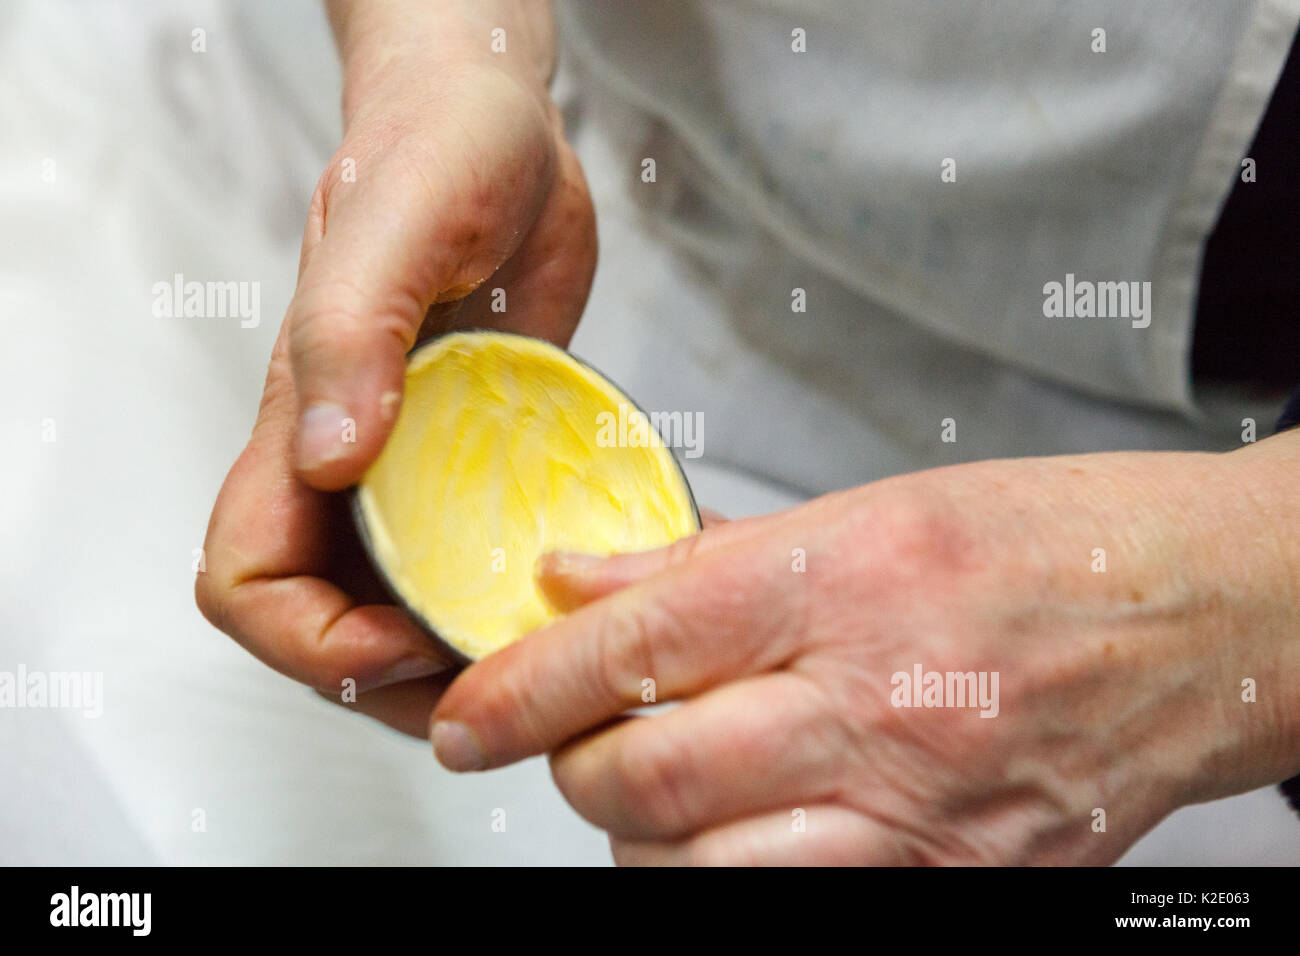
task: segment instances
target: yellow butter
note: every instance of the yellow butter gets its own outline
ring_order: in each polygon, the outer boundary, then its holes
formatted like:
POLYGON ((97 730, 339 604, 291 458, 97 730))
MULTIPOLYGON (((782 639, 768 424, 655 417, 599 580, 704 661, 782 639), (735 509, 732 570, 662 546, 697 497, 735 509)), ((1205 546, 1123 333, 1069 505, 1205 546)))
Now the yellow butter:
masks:
POLYGON ((651 433, 652 441, 637 440, 638 429, 609 425, 640 416, 634 404, 609 381, 562 350, 540 340, 490 331, 447 334, 415 351, 408 365, 403 403, 390 440, 357 489, 357 505, 373 559, 404 603, 444 640, 472 660, 486 656, 558 616, 538 589, 533 572, 539 556, 555 549, 603 555, 659 547, 698 530, 698 517, 686 482, 670 451, 651 433))

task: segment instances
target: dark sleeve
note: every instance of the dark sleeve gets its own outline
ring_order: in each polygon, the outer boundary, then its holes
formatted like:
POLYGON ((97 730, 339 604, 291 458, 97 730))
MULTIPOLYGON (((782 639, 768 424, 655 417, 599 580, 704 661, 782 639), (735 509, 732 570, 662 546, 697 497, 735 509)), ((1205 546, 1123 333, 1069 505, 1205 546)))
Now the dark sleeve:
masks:
POLYGON ((1275 426, 1276 432, 1281 432, 1300 424, 1300 390, 1297 390, 1291 397, 1285 406, 1283 411, 1275 426))
MULTIPOLYGON (((1288 401, 1276 426, 1276 432, 1281 432, 1300 425, 1300 390, 1297 390, 1288 401)), ((1293 809, 1300 815, 1300 774, 1280 784, 1281 789, 1293 809)))

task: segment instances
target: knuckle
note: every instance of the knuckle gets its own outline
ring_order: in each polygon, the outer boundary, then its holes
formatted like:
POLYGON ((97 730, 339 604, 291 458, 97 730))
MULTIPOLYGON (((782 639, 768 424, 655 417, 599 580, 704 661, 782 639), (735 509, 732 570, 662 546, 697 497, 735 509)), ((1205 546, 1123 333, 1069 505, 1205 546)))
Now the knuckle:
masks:
POLYGON ((668 546, 667 555, 667 564, 673 565, 687 562, 695 555, 700 546, 701 535, 697 533, 676 540, 668 546))
POLYGON ((424 312, 416 296, 404 291, 389 292, 387 299, 366 304, 351 282, 338 279, 325 284, 312 286, 295 304, 289 328, 288 352, 294 369, 311 368, 335 360, 339 355, 355 356, 357 341, 393 338, 395 353, 404 354, 413 343, 424 312))
POLYGON ((561 795, 579 815, 598 827, 605 821, 597 818, 597 812, 607 791, 602 775, 597 768, 573 758, 573 747, 582 747, 582 743, 564 747, 550 757, 549 762, 552 779, 561 795))
POLYGON ((330 196, 333 185, 339 178, 342 161, 341 151, 329 161, 318 180, 310 197, 308 218, 323 225, 326 219, 330 196))
POLYGON ((539 695, 538 688, 542 686, 540 677, 516 678, 501 683, 501 693, 494 698, 494 705, 491 709, 491 722, 514 726, 529 751, 540 753, 552 748, 561 738, 554 721, 548 717, 551 712, 539 695))
POLYGON ((877 516, 884 537, 894 555, 904 557, 929 555, 944 540, 948 524, 932 503, 908 495, 890 502, 890 507, 877 516))
POLYGON ((619 751, 616 764, 615 781, 622 804, 639 822, 662 834, 672 834, 688 826, 688 815, 684 795, 684 764, 681 754, 663 744, 650 730, 636 743, 630 742, 619 751))
POLYGON ((328 194, 333 175, 332 168, 327 167, 319 179, 313 191, 309 201, 308 216, 313 221, 324 224, 326 217, 328 194))
POLYGON ((866 508, 850 532, 860 540, 875 541, 878 546, 875 551, 880 568, 895 576, 909 577, 919 574, 928 576, 957 569, 970 545, 959 517, 941 497, 910 489, 906 492, 894 491, 880 497, 866 508))
POLYGON ((214 584, 210 573, 201 573, 195 579, 195 602, 200 612, 207 621, 220 631, 229 633, 226 605, 221 589, 214 584))
POLYGON ((498 652, 501 657, 474 665, 455 681, 441 705, 453 704, 458 718, 474 726, 487 726, 507 729, 510 739, 531 753, 546 753, 561 747, 569 736, 556 723, 554 708, 548 707, 545 690, 553 684, 543 673, 536 659, 522 656, 522 666, 502 666, 505 661, 517 656, 518 644, 498 652))
POLYGON ((563 798, 581 815, 585 816, 583 808, 587 803, 585 798, 588 791, 587 783, 575 770, 573 762, 570 758, 571 750, 563 747, 549 756, 548 763, 552 779, 563 798))
POLYGON ((330 626, 314 638, 308 634, 298 635, 286 634, 272 643, 283 666, 283 671, 299 681, 321 691, 335 693, 349 680, 357 681, 359 691, 364 689, 355 657, 342 648, 332 644, 330 638, 330 626))
POLYGON ((332 641, 334 626, 331 622, 318 630, 314 627, 296 636, 286 635, 284 639, 275 643, 291 674, 298 675, 297 679, 315 688, 333 690, 339 688, 346 679, 359 677, 349 655, 342 653, 332 641))
POLYGON ((655 667, 654 632, 648 617, 647 605, 614 600, 606 611, 606 617, 595 645, 596 660, 593 669, 599 691, 608 699, 628 705, 639 701, 642 680, 648 677, 657 679, 655 667))

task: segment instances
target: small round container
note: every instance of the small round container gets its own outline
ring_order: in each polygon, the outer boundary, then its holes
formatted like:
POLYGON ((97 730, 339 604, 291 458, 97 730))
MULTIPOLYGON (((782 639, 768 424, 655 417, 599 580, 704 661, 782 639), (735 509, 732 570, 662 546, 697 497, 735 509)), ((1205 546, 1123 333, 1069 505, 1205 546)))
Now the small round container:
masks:
POLYGON ((651 426, 649 417, 619 388, 595 369, 552 344, 526 336, 486 330, 448 333, 422 344, 408 356, 406 392, 394 429, 382 453, 355 488, 351 509, 365 549, 390 593, 454 659, 466 665, 560 617, 541 592, 533 574, 537 558, 550 550, 601 554, 652 549, 701 530, 698 509, 681 465, 651 426))

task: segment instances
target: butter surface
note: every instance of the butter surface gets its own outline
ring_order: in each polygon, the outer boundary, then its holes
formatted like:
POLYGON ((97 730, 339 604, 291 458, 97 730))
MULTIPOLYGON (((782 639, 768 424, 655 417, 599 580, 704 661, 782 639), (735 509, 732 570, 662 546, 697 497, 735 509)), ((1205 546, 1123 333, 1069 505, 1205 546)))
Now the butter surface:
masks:
POLYGON ((553 345, 526 337, 490 332, 449 333, 416 351, 408 365, 403 404, 389 442, 358 488, 358 504, 374 557, 399 595, 440 637, 471 659, 481 658, 557 617, 535 583, 534 570, 538 556, 555 549, 598 554, 651 549, 698 531, 698 520, 686 482, 669 450, 658 441, 637 447, 611 447, 600 422, 636 406, 607 380, 553 345))

